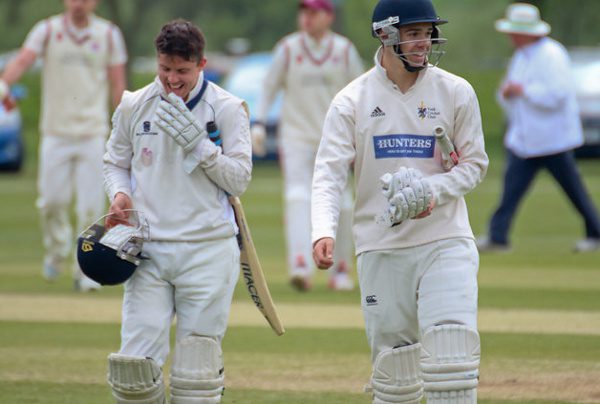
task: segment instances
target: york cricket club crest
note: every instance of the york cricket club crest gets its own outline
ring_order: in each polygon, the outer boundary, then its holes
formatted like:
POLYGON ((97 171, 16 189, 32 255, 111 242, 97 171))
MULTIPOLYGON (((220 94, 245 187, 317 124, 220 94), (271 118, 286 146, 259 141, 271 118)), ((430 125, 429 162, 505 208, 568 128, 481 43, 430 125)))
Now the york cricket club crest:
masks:
POLYGON ((424 119, 427 117, 427 113, 428 109, 425 105, 423 101, 421 101, 421 103, 419 107, 417 108, 418 116, 419 118, 423 120, 424 119))
POLYGON ((417 108, 417 113, 418 117, 422 120, 426 119, 436 119, 440 115, 440 111, 438 111, 435 107, 427 106, 425 104, 422 100, 420 104, 417 108))

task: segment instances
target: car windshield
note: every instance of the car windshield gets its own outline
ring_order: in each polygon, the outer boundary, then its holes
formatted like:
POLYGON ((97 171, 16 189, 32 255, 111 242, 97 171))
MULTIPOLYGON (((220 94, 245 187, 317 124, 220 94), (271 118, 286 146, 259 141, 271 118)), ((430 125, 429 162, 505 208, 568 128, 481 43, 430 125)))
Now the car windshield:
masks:
MULTIPOLYGON (((243 99, 247 102, 250 112, 251 117, 255 117, 259 97, 262 92, 264 79, 270 66, 272 59, 271 55, 267 53, 251 55, 241 59, 229 74, 224 83, 224 88, 233 94, 243 99)), ((271 121, 278 120, 279 113, 281 106, 281 96, 280 94, 271 107, 267 118, 271 121)))
POLYGON ((573 72, 578 93, 582 95, 595 95, 600 96, 600 61, 596 61, 588 64, 574 64, 573 72))

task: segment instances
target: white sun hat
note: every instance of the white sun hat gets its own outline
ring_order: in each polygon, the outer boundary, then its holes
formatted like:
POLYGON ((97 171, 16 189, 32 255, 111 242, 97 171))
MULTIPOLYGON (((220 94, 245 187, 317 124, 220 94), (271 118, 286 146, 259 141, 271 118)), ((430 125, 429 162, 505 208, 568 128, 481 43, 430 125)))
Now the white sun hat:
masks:
POLYGON ((524 3, 515 3, 508 6, 506 13, 506 18, 498 20, 495 23, 496 30, 503 33, 507 33, 520 34, 534 36, 545 36, 549 34, 551 30, 550 25, 541 19, 539 10, 535 5, 524 3))

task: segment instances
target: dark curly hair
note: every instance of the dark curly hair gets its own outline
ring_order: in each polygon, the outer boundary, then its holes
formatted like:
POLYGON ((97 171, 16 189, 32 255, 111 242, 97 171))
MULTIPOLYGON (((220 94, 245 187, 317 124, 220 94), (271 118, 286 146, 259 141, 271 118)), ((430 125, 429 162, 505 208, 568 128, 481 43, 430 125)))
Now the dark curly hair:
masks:
POLYGON ((155 45, 157 53, 172 56, 178 56, 188 61, 194 60, 199 62, 204 58, 205 39, 201 30, 190 22, 183 19, 176 19, 164 25, 155 40, 155 45))

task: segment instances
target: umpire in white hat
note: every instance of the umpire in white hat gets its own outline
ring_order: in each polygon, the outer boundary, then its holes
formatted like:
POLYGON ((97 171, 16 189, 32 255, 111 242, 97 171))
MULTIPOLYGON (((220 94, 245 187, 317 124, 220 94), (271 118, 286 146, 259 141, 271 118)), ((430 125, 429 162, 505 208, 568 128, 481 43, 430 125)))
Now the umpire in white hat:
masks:
POLYGON ((499 204, 489 223, 489 235, 478 239, 479 251, 509 250, 509 232, 513 217, 522 199, 540 169, 547 169, 564 191, 585 222, 585 238, 575 244, 575 251, 584 252, 600 248, 600 219, 592 201, 587 192, 576 165, 572 150, 583 143, 582 130, 571 73, 570 59, 566 50, 558 41, 547 37, 551 30, 550 25, 541 19, 538 8, 528 3, 515 3, 508 6, 505 18, 496 21, 495 26, 497 31, 507 34, 515 48, 515 52, 509 64, 507 73, 499 89, 497 97, 506 114, 508 125, 504 143, 507 150, 503 193, 499 204))

